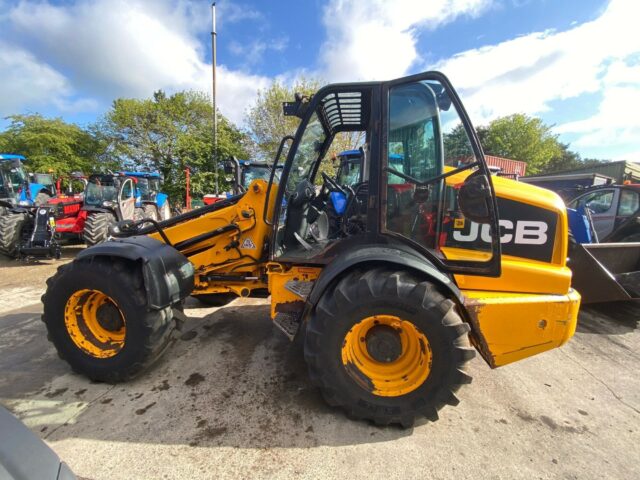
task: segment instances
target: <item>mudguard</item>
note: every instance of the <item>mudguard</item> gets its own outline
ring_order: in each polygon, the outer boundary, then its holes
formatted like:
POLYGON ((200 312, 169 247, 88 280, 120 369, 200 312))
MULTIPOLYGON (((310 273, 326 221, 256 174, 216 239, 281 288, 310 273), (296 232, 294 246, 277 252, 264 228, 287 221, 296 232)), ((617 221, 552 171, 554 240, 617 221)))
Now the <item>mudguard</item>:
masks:
POLYGON ((47 190, 47 188, 44 184, 34 183, 29 183, 29 193, 31 201, 35 201, 36 198, 39 193, 47 190))
POLYGON ((450 277, 438 270, 433 264, 423 257, 419 257, 401 245, 365 245, 355 249, 347 250, 337 256, 323 269, 307 299, 305 314, 311 311, 319 301, 322 295, 332 282, 346 271, 363 264, 376 264, 382 266, 387 265, 393 268, 397 267, 412 270, 425 276, 443 288, 446 293, 460 304, 464 303, 463 295, 450 277))
POLYGON ((158 208, 162 208, 163 206, 166 202, 168 198, 168 195, 164 193, 157 193, 156 196, 156 204, 158 208))
POLYGON ((147 236, 133 236, 133 237, 111 240, 86 249, 77 255, 76 260, 84 260, 99 257, 115 257, 141 263, 144 282, 149 308, 159 310, 176 303, 189 296, 194 286, 194 268, 187 258, 171 246, 147 236))

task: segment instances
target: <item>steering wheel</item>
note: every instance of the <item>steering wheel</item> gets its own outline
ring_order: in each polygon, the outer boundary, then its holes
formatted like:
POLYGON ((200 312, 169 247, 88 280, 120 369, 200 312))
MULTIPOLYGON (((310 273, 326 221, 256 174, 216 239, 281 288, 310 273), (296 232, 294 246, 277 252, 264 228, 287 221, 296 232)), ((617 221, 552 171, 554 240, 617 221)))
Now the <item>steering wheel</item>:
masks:
POLYGON ((321 175, 325 184, 329 190, 330 191, 335 191, 343 193, 344 195, 348 195, 348 191, 343 187, 337 183, 337 182, 324 172, 321 172, 321 175))

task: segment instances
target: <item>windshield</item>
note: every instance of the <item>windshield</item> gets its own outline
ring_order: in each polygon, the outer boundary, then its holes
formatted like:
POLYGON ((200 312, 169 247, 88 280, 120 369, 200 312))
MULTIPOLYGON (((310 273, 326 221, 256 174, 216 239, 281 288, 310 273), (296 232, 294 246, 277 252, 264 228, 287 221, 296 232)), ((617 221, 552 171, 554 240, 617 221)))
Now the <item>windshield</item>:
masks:
POLYGON ((360 181, 360 168, 361 166, 360 155, 356 155, 342 160, 336 180, 337 180, 338 184, 345 186, 352 186, 360 181))
POLYGON ((316 112, 314 112, 309 121, 303 134, 294 157, 287 182, 287 192, 292 193, 296 188, 298 184, 301 180, 310 180, 311 170, 326 139, 326 133, 316 112))
POLYGON ((242 186, 247 188, 253 180, 260 179, 269 180, 271 172, 270 168, 266 166, 247 166, 243 168, 242 175, 242 186))
POLYGON ((35 174, 34 175, 34 179, 35 183, 40 184, 46 186, 53 186, 54 184, 53 178, 52 175, 48 174, 37 173, 35 174))
POLYGON ((8 161, 0 162, 0 191, 2 191, 2 196, 12 196, 16 192, 27 182, 25 173, 21 165, 18 161, 14 162, 8 161))
POLYGON ((117 189, 112 180, 111 181, 101 180, 97 178, 90 179, 85 192, 85 202, 87 205, 100 206, 106 201, 115 202, 117 201, 117 189))
POLYGON ((150 196, 150 184, 149 179, 145 178, 137 178, 137 187, 138 193, 142 200, 148 200, 150 196))

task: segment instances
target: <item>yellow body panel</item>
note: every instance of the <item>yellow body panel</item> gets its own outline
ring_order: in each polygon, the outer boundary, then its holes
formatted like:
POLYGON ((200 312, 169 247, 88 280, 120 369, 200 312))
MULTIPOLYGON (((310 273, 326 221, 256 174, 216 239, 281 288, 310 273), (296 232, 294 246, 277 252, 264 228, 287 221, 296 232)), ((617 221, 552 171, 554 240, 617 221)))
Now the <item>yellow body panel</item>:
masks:
MULTIPOLYGON (((548 190, 531 185, 500 177, 491 177, 497 197, 519 202, 548 210, 555 213, 558 218, 554 243, 554 250, 552 262, 548 263, 502 254, 502 274, 496 278, 468 275, 455 275, 456 284, 463 290, 481 290, 501 292, 516 292, 542 294, 567 294, 571 285, 571 271, 566 265, 568 242, 568 224, 565 205, 557 194, 548 190)), ((483 260, 489 258, 490 254, 486 252, 447 247, 442 247, 442 253, 449 259, 483 260)), ((447 185, 452 186, 463 182, 470 172, 466 171, 447 177, 447 185)))
MULTIPOLYGON (((175 244, 196 236, 232 224, 238 225, 238 229, 200 242, 183 251, 194 266, 196 272, 194 294, 217 293, 232 292, 240 296, 248 296, 252 290, 267 288, 265 267, 263 261, 265 244, 270 235, 270 228, 263 220, 267 186, 267 182, 263 180, 255 180, 250 186, 238 203, 172 226, 164 230, 170 241, 175 244), (206 274, 245 275, 253 280, 212 282, 202 278, 206 274)), ((271 214, 277 193, 277 185, 273 185, 270 197, 271 214)), ((149 235, 162 241, 158 232, 149 235)))
MULTIPOLYGON (((455 275, 455 279, 465 296, 466 319, 472 324, 472 337, 477 347, 490 365, 496 367, 557 347, 568 340, 574 332, 580 296, 570 289, 571 272, 566 265, 567 236, 568 226, 564 204, 556 194, 540 188, 494 176, 494 187, 498 196, 549 210, 558 216, 552 260, 548 263, 506 255, 502 256, 502 274, 497 278, 467 275, 455 275)), ((237 228, 209 239, 205 239, 183 251, 193 264, 196 272, 194 294, 233 292, 240 296, 250 295, 252 290, 268 288, 271 295, 271 315, 274 319, 280 313, 302 313, 306 299, 287 289, 286 284, 291 281, 312 282, 320 275, 322 268, 268 262, 265 247, 271 234, 271 227, 263 221, 267 182, 256 179, 237 203, 166 228, 165 232, 173 245, 233 223, 237 228), (241 274, 246 279, 236 279, 241 274)), ((447 258, 482 260, 491 254, 482 251, 443 247, 442 251, 447 258)), ((463 182, 470 172, 462 172, 447 178, 447 184, 452 186, 463 182)), ((274 206, 277 185, 270 195, 269 219, 274 206)), ((150 236, 161 239, 156 232, 150 236)))
POLYGON ((543 295, 482 291, 463 291, 465 298, 464 306, 474 329, 474 343, 489 365, 494 368, 513 362, 562 345, 575 333, 580 297, 574 290, 570 290, 566 295, 543 295))
POLYGON ((274 263, 268 265, 268 284, 271 295, 271 317, 274 318, 278 313, 301 312, 304 305, 304 299, 298 295, 289 290, 284 286, 290 281, 300 281, 305 282, 314 281, 320 274, 323 269, 312 267, 292 267, 285 272, 280 264, 274 263))

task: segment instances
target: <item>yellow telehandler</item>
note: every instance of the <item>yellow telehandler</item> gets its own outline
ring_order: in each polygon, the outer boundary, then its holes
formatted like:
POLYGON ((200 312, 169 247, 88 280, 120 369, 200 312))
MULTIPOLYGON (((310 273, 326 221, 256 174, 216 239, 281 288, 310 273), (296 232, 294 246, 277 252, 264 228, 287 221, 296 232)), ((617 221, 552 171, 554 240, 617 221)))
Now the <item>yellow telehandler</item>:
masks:
POLYGON ((269 181, 255 180, 244 193, 161 222, 149 220, 120 222, 113 230, 114 240, 83 250, 72 263, 62 266, 48 282, 43 317, 51 341, 74 370, 98 381, 120 382, 138 375, 166 349, 174 330, 185 318, 182 303, 189 294, 211 304, 222 305, 234 298, 270 293, 272 322, 290 338, 302 341, 310 377, 330 405, 342 407, 350 417, 410 427, 418 416, 434 420, 443 405, 457 405, 457 389, 472 380, 464 368, 477 350, 492 369, 562 345, 574 334, 580 297, 571 287, 571 271, 566 265, 568 234, 566 210, 560 197, 549 191, 491 175, 474 129, 451 83, 439 72, 429 72, 386 82, 348 83, 325 86, 311 97, 296 96, 295 102, 283 104, 284 113, 301 118, 295 136, 282 139, 269 181), (341 132, 364 132, 361 182, 345 186, 323 172, 334 137, 341 132), (328 222, 329 202, 341 217, 340 222, 328 222), (280 178, 274 175, 284 157, 280 178))

